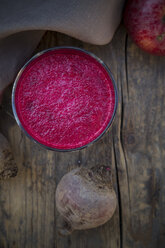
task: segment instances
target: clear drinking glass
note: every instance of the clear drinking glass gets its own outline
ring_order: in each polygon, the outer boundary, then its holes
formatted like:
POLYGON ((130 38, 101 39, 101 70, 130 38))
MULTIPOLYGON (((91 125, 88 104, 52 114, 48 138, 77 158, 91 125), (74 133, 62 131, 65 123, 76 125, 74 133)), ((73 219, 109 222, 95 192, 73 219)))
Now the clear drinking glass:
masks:
POLYGON ((44 147, 44 148, 57 151, 72 151, 81 149, 86 147, 92 144, 101 138, 112 124, 112 122, 114 118, 116 112, 118 99, 117 92, 117 88, 114 79, 110 70, 103 61, 92 53, 87 51, 86 50, 74 47, 70 47, 64 46, 66 47, 57 47, 48 49, 38 53, 29 60, 22 68, 19 72, 16 78, 13 86, 12 97, 12 107, 14 115, 15 118, 17 123, 21 129, 30 139, 44 147), (29 132, 25 129, 18 116, 18 115, 15 102, 15 95, 17 88, 18 83, 22 74, 26 69, 28 65, 38 58, 40 56, 48 52, 58 50, 60 49, 71 49, 77 51, 79 51, 91 57, 95 60, 102 66, 109 76, 113 84, 114 91, 115 95, 115 102, 112 116, 107 125, 101 134, 89 143, 79 147, 67 149, 60 149, 51 147, 43 144, 39 142, 29 134, 29 132))

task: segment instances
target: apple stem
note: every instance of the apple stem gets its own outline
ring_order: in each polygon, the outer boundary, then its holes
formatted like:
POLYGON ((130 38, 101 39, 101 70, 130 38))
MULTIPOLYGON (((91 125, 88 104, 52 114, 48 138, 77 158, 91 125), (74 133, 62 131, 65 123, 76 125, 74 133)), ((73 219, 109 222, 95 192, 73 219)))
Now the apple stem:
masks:
POLYGON ((165 36, 165 32, 163 32, 163 33, 157 36, 157 40, 160 41, 162 41, 165 36))
POLYGON ((165 23, 165 14, 162 18, 162 22, 165 23))

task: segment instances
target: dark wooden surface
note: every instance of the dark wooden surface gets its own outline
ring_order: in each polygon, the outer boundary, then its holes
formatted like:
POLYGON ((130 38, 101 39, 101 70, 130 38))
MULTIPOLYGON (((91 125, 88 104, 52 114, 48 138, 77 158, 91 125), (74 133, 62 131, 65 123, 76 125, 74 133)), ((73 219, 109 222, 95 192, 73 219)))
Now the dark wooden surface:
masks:
POLYGON ((135 46, 127 36, 125 29, 121 26, 110 44, 103 46, 95 46, 84 43, 64 35, 48 31, 36 51, 55 46, 71 45, 81 47, 94 53, 98 56, 110 67, 118 86, 119 103, 116 117, 113 126, 101 140, 88 148, 80 151, 69 153, 47 151, 31 141, 21 132, 13 118, 10 101, 11 86, 6 92, 2 108, 0 112, 0 130, 10 141, 19 170, 18 177, 0 182, 0 248, 54 248, 165 248, 165 135, 165 58, 157 57, 147 54, 135 46), (98 228, 85 231, 75 231, 71 236, 63 237, 59 236, 57 228, 59 219, 55 204, 55 194, 56 186, 62 176, 71 169, 81 165, 86 166, 92 166, 99 163, 110 165, 113 173, 113 184, 118 197, 118 206, 114 216, 109 222, 98 228))

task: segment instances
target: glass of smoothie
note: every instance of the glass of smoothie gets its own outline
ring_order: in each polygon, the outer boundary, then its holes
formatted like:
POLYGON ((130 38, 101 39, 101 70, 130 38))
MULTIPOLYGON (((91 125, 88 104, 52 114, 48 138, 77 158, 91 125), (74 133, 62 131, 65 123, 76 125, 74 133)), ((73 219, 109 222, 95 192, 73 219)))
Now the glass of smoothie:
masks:
POLYGON ((91 53, 79 48, 71 47, 56 47, 40 52, 29 60, 23 67, 18 74, 14 83, 12 94, 12 107, 15 118, 18 124, 28 137, 48 149, 60 151, 71 151, 84 148, 101 138, 111 125, 114 118, 117 106, 117 89, 112 75, 109 69, 101 60, 91 53))

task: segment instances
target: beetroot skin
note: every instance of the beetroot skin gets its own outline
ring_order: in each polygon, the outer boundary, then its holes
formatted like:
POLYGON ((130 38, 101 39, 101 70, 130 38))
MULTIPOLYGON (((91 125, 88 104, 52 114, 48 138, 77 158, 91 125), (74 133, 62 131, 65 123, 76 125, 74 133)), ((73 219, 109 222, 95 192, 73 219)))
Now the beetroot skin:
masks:
POLYGON ((17 174, 18 169, 14 160, 11 149, 9 143, 5 137, 0 133, 0 180, 2 180, 7 179, 11 177, 15 177, 17 174))
POLYGON ((90 169, 82 168, 75 169, 68 173, 62 178, 57 187, 56 194, 56 203, 57 209, 64 219, 65 221, 65 228, 60 230, 62 234, 67 234, 76 229, 80 230, 85 229, 94 228, 103 224, 111 218, 115 211, 117 203, 116 195, 111 185, 111 175, 110 168, 105 166, 97 166, 90 169))
POLYGON ((165 1, 163 0, 128 0, 126 6, 124 14, 124 22, 128 32, 135 43, 141 48, 147 52, 157 55, 165 55, 165 1))

